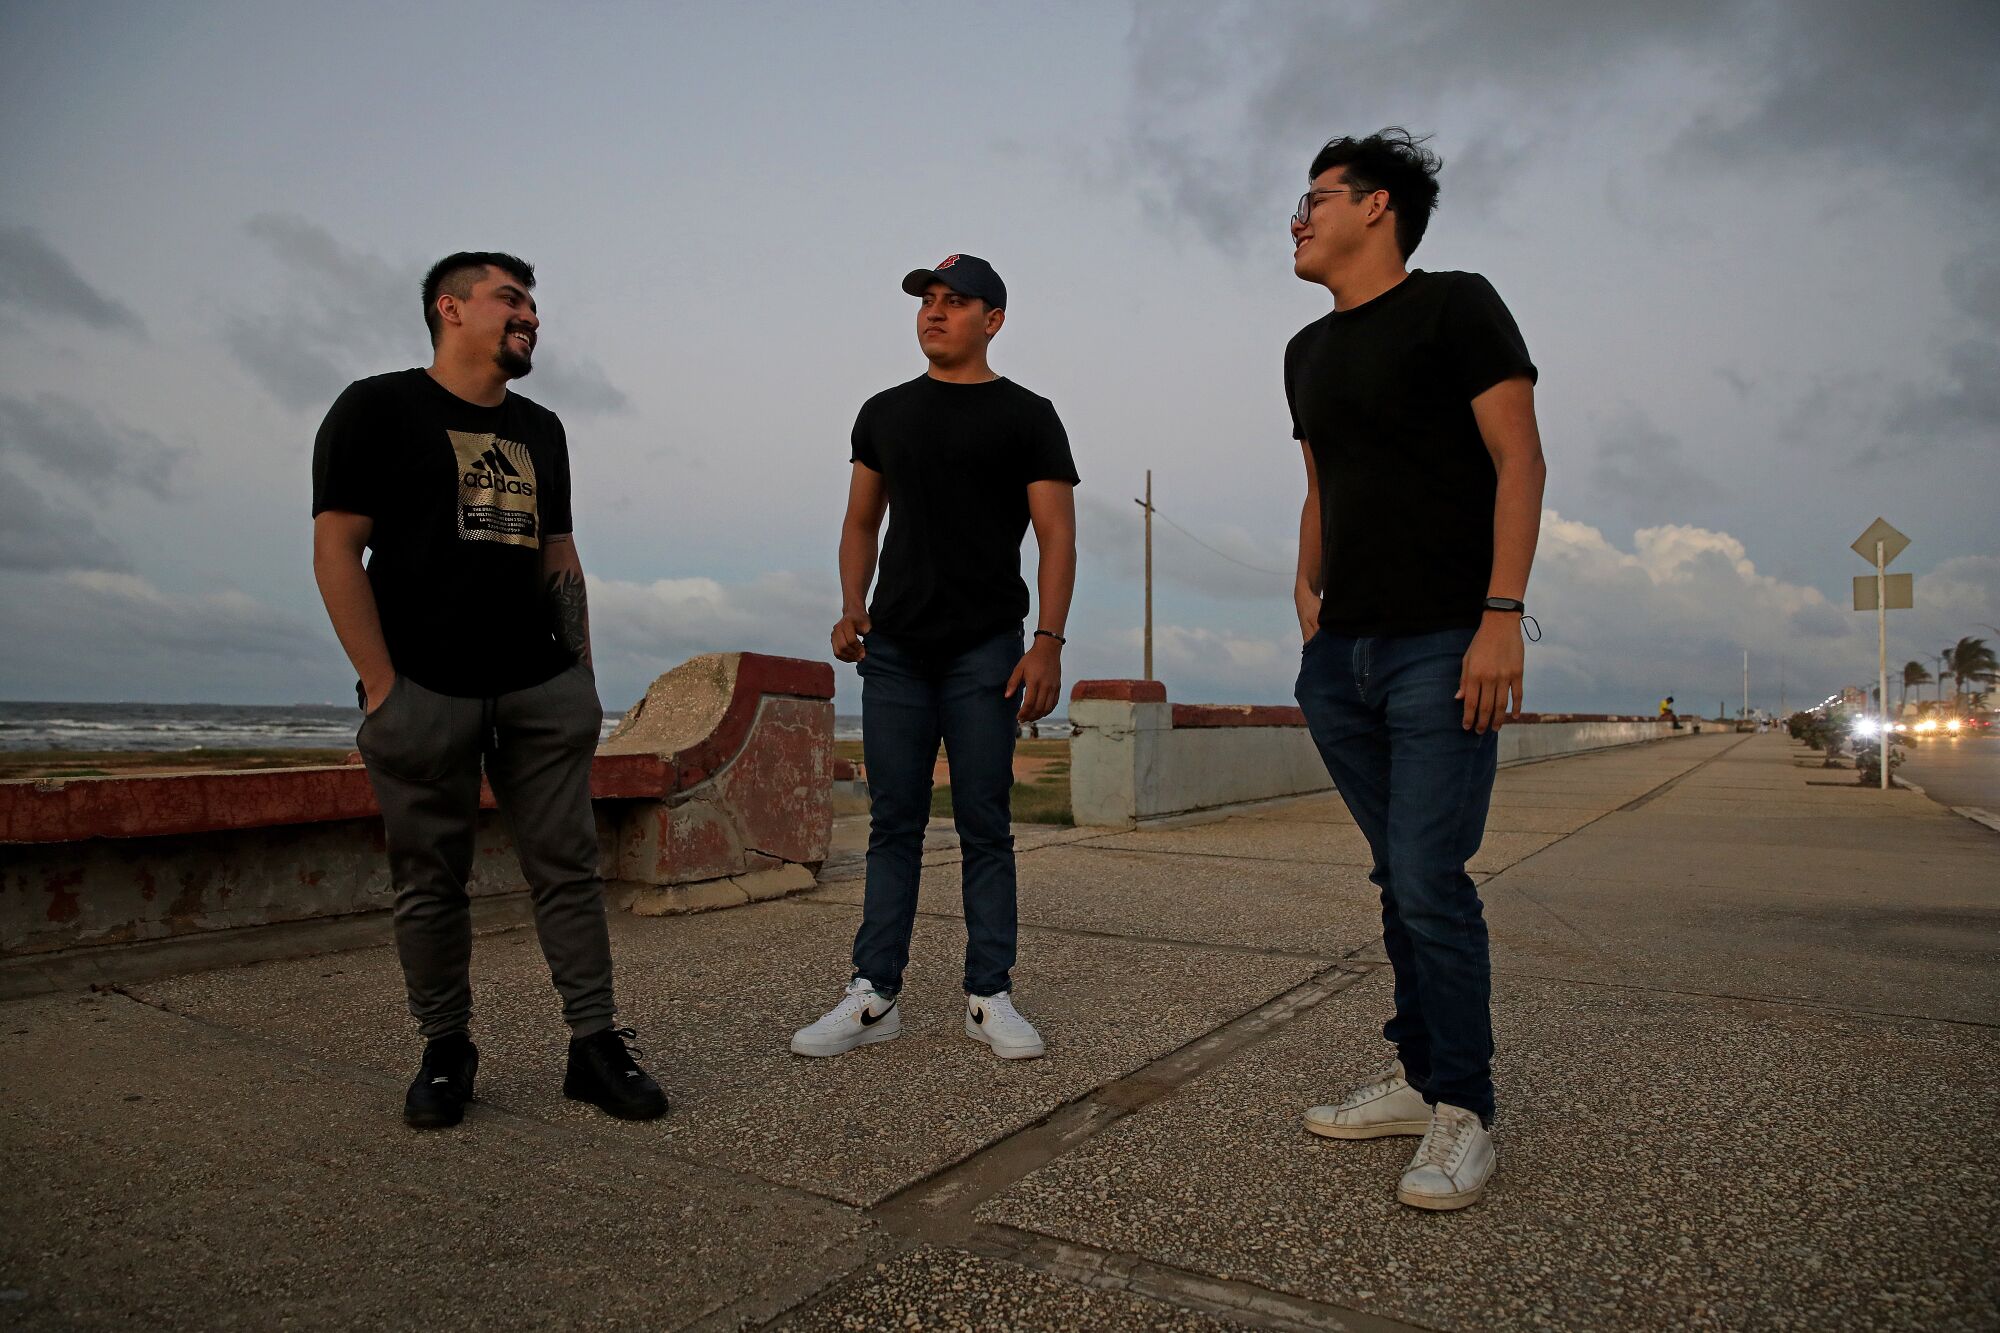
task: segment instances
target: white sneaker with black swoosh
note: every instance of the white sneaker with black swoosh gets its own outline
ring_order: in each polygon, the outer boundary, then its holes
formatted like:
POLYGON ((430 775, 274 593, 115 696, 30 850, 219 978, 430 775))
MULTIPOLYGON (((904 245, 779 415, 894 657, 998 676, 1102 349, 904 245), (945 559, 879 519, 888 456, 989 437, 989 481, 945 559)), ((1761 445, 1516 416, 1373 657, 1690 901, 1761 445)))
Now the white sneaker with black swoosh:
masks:
POLYGON ((987 1044, 997 1056, 1007 1059, 1028 1059, 1044 1055, 1044 1042, 1035 1027, 1014 1008, 1010 991, 987 996, 968 995, 965 1022, 965 1035, 987 1044))
POLYGON ((889 1040, 900 1035, 901 1025, 897 997, 880 995, 866 978, 856 977, 849 982, 842 1000, 819 1020, 795 1033, 790 1048, 793 1054, 816 1057, 836 1056, 863 1045, 889 1040))

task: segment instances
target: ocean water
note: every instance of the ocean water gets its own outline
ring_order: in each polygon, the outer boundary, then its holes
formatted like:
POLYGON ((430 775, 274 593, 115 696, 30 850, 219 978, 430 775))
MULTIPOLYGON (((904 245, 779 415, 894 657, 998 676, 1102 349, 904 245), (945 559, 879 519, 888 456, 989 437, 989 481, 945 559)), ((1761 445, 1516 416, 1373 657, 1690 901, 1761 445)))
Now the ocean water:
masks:
MULTIPOLYGON (((130 704, 18 702, 0 701, 0 751, 73 750, 130 751, 171 751, 201 749, 318 748, 352 750, 360 716, 355 708, 333 705, 130 704)), ((858 714, 836 714, 835 739, 860 740, 862 719, 858 714)), ((1045 719, 1040 731, 1044 737, 1068 736, 1066 719, 1045 719)), ((608 712, 604 726, 607 734, 620 715, 608 712)))
POLYGON ((196 749, 303 748, 351 749, 359 717, 356 708, 333 705, 262 706, 256 705, 0 702, 0 751, 54 750, 172 751, 196 749))

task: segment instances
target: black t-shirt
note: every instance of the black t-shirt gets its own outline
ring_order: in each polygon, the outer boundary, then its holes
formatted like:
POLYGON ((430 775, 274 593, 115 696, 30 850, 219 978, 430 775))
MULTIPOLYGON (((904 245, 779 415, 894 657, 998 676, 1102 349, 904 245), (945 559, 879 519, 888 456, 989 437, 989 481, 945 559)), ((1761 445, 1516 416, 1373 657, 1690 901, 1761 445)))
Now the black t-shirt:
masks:
POLYGON ((959 651, 1025 620, 1030 595, 1021 574, 1020 549, 1030 518, 1026 487, 1044 479, 1078 484, 1066 433, 1052 403, 1003 377, 977 384, 956 384, 925 375, 877 394, 862 406, 853 429, 851 460, 882 474, 890 508, 870 617, 873 632, 934 651, 959 651))
POLYGON ((1285 351, 1284 372, 1295 437, 1310 443, 1319 481, 1323 597, 1320 625, 1331 632, 1359 636, 1416 634, 1479 624, 1491 571, 1496 474, 1471 410, 1471 400, 1504 379, 1537 375, 1514 319, 1488 281, 1475 273, 1411 271, 1400 284, 1360 306, 1331 312, 1294 335, 1285 351))
POLYGON ((565 433, 556 415, 515 393, 493 408, 459 399, 419 368, 357 380, 338 397, 318 432, 313 461, 313 514, 335 509, 374 519, 368 572, 395 671, 440 694, 488 697, 540 684, 572 665, 574 658, 558 644, 541 568, 541 539, 572 531, 570 475, 565 433))

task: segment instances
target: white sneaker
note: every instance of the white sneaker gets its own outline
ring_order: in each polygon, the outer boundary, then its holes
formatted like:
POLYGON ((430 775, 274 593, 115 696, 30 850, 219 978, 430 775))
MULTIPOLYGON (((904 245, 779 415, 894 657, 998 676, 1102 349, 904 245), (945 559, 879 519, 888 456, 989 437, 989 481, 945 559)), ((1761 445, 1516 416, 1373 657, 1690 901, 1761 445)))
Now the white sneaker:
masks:
POLYGON ((1310 1107, 1304 1114, 1305 1127, 1314 1134, 1337 1139, 1368 1139, 1389 1136, 1426 1134, 1432 1124, 1431 1108, 1406 1080, 1400 1060, 1393 1060, 1374 1078, 1342 1088, 1332 1104, 1310 1107))
POLYGON ((866 978, 856 977, 848 983, 843 999, 831 1010, 814 1023, 796 1032, 789 1046, 793 1054, 821 1057, 836 1056, 862 1045, 889 1040, 900 1035, 901 1027, 897 996, 881 996, 866 978))
POLYGON ((1397 1199, 1407 1205, 1428 1210, 1454 1210, 1478 1203, 1495 1168, 1496 1156, 1490 1134, 1475 1112, 1440 1102, 1435 1108, 1430 1127, 1398 1186, 1397 1199))
POLYGON ((968 995, 965 1017, 965 1032, 967 1036, 988 1044, 997 1056, 1007 1059, 1028 1059, 1044 1055, 1044 1042, 1034 1026, 1014 1008, 1010 992, 1003 991, 990 996, 968 995))

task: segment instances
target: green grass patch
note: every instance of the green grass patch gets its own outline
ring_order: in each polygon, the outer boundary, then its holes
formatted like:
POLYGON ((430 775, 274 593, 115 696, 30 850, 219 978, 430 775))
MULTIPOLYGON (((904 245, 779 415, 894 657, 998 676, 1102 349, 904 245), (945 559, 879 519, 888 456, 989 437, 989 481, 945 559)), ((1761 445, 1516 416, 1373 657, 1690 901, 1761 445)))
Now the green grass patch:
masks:
MULTIPOLYGON (((1058 739, 1023 740, 1016 743, 1017 756, 1051 761, 1028 782, 1016 781, 1010 797, 1014 822, 1073 826, 1070 795, 1070 741, 1065 737, 1058 739)), ((949 819, 952 814, 950 786, 941 784, 933 789, 931 817, 949 819)), ((863 763, 863 746, 859 740, 835 741, 835 757, 863 763)), ((946 758, 942 745, 939 751, 939 760, 946 758)))
MULTIPOLYGON (((1070 789, 1067 777, 1051 782, 1044 779, 1033 784, 1016 782, 1009 796, 1013 822, 1070 826, 1074 824, 1070 800, 1070 789)), ((953 815, 951 787, 942 784, 932 789, 931 818, 948 819, 953 815)))

